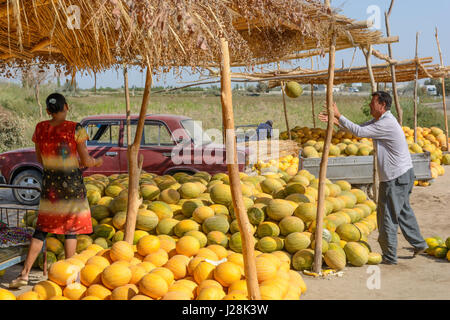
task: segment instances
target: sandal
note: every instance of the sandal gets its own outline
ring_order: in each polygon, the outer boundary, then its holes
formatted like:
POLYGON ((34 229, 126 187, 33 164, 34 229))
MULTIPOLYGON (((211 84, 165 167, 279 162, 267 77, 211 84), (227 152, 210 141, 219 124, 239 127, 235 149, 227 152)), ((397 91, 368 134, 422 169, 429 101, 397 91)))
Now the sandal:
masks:
POLYGON ((18 289, 23 286, 27 286, 28 284, 28 280, 22 279, 19 275, 19 277, 13 280, 9 283, 9 288, 12 289, 18 289))

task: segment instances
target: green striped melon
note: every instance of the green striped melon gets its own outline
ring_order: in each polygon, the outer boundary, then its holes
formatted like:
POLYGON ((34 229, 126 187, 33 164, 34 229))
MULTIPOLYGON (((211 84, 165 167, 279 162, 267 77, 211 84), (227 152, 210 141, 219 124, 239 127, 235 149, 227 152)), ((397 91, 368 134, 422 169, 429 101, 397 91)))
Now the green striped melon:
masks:
POLYGON ((283 184, 278 180, 273 178, 266 178, 265 180, 260 183, 261 188, 264 193, 271 194, 271 195, 274 194, 283 188, 283 184))
POLYGON ((378 253, 372 252, 370 252, 368 257, 368 261, 367 264, 372 265, 377 265, 381 263, 382 261, 382 255, 378 253))
POLYGON ((277 236, 280 234, 280 230, 278 225, 276 223, 267 221, 262 223, 257 227, 257 231, 256 232, 258 237, 261 238, 265 237, 266 236, 277 236))
POLYGON ((212 231, 219 231, 225 234, 228 232, 230 226, 228 221, 226 217, 222 215, 217 215, 208 218, 203 222, 202 227, 203 232, 208 233, 212 231))
POLYGON ((110 216, 110 212, 108 208, 108 207, 101 205, 96 205, 91 207, 91 217, 92 217, 98 221, 99 221, 110 216))
POLYGON ((196 208, 204 206, 204 204, 201 200, 197 199, 189 199, 191 200, 184 201, 182 205, 182 211, 183 215, 187 218, 190 218, 196 208))
POLYGON ((274 237, 267 236, 260 239, 257 244, 257 249, 262 252, 265 253, 270 253, 276 251, 277 251, 277 242, 274 238, 274 237))
POLYGON ((360 240, 362 235, 359 229, 353 224, 341 224, 336 230, 336 232, 342 240, 349 242, 350 241, 358 241, 360 240))
POLYGON ((180 193, 173 189, 169 188, 164 190, 163 190, 160 194, 158 199, 168 204, 177 204, 181 197, 180 193))
POLYGON ((173 213, 172 209, 167 203, 160 201, 153 201, 147 206, 147 210, 150 210, 157 214, 159 220, 167 218, 171 218, 173 217, 173 213))
POLYGON ((367 195, 362 190, 358 189, 351 189, 350 192, 354 194, 356 197, 358 205, 359 204, 364 203, 367 199, 367 195))
POLYGON ((124 211, 120 212, 118 212, 114 215, 112 220, 113 226, 117 229, 123 229, 126 222, 127 213, 124 211))
POLYGON ((200 247, 204 247, 206 246, 208 241, 207 236, 203 233, 199 231, 193 230, 192 230, 185 233, 184 236, 191 236, 195 238, 199 241, 200 245, 200 247))
POLYGON ((231 250, 235 252, 242 253, 242 241, 241 237, 240 232, 236 232, 230 237, 229 242, 229 246, 231 250))
POLYGON ((287 251, 292 254, 298 251, 305 249, 309 247, 311 243, 311 239, 303 233, 298 232, 294 232, 285 237, 284 246, 286 250, 287 251))
POLYGON ((266 211, 267 215, 272 219, 276 221, 280 221, 281 220, 285 217, 292 216, 293 213, 295 208, 287 201, 282 199, 273 199, 268 203, 266 211))
POLYGON ((287 184, 284 190, 287 197, 288 196, 292 194, 303 194, 306 192, 306 188, 303 184, 295 182, 291 182, 287 184))
POLYGON ((184 219, 186 220, 179 221, 178 224, 175 225, 174 230, 175 235, 181 238, 185 233, 193 230, 198 231, 200 230, 200 225, 196 222, 194 220, 188 219, 184 219))
POLYGON ((149 200, 151 201, 157 199, 160 194, 160 190, 157 186, 153 185, 145 184, 146 185, 141 185, 140 190, 141 195, 144 200, 149 200))
POLYGON ((266 210, 266 205, 262 203, 257 203, 246 211, 249 219, 249 222, 253 225, 258 225, 263 222, 264 222, 266 214, 265 212, 266 210))
POLYGON ((211 189, 210 196, 212 201, 216 204, 220 204, 224 205, 228 207, 232 202, 231 190, 229 185, 223 184, 217 184, 211 189))
POLYGON ((317 208, 316 204, 312 203, 299 203, 298 207, 295 209, 294 214, 296 216, 303 220, 306 223, 314 221, 316 218, 317 212, 317 208))
POLYGON ((344 249, 347 259, 353 266, 360 267, 367 263, 369 259, 369 255, 368 251, 364 246, 357 242, 347 242, 345 246, 344 245, 344 249))
POLYGON ((155 229, 159 221, 158 216, 153 211, 144 209, 140 209, 137 214, 136 223, 136 229, 147 231, 151 231, 155 229))
POLYGON ((114 227, 104 224, 98 224, 94 229, 94 234, 95 238, 102 237, 100 238, 110 239, 114 236, 115 232, 115 231, 114 227))
POLYGON ((207 245, 220 245, 226 248, 228 244, 228 237, 223 232, 219 231, 212 231, 207 234, 207 245))
POLYGON ((170 235, 174 235, 174 230, 175 226, 179 223, 179 221, 173 218, 167 218, 159 221, 157 226, 156 229, 156 234, 161 235, 159 234, 170 235))
POLYGON ((299 251, 298 251, 292 256, 291 263, 294 270, 301 271, 306 270, 310 270, 314 261, 314 251, 310 249, 304 249, 299 251))
POLYGON ((56 256, 60 254, 60 253, 64 251, 64 246, 61 241, 60 241, 57 239, 52 237, 48 237, 46 240, 47 250, 54 253, 56 256))
POLYGON ((178 190, 180 194, 183 199, 193 199, 199 196, 203 191, 198 184, 197 184, 193 182, 187 182, 182 184, 180 188, 178 190))
POLYGON ((339 247, 340 251, 336 249, 329 250, 325 253, 324 258, 324 260, 328 267, 339 271, 344 269, 346 265, 346 258, 345 253, 343 249, 339 247))
POLYGON ((279 226, 281 235, 286 236, 294 232, 303 232, 305 228, 304 221, 299 218, 295 216, 289 216, 284 218, 279 222, 279 226))
POLYGON ((286 197, 285 200, 287 200, 299 203, 304 202, 302 203, 307 203, 311 202, 310 198, 303 194, 297 193, 293 193, 286 197))

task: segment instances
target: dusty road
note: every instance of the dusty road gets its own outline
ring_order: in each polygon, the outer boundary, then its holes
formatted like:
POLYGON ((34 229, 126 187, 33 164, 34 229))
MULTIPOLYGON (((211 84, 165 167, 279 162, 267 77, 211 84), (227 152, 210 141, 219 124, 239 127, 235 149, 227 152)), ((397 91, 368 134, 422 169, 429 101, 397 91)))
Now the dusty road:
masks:
MULTIPOLYGON (((303 276, 308 287, 307 293, 303 295, 301 299, 316 300, 353 299, 361 300, 384 299, 408 299, 431 300, 450 299, 450 262, 425 255, 411 259, 412 251, 410 246, 399 231, 398 238, 399 243, 398 248, 399 264, 395 266, 380 265, 378 269, 370 269, 369 265, 360 268, 348 267, 344 270, 344 275, 340 278, 336 277, 325 279, 319 279, 303 276), (368 280, 373 285, 377 284, 373 281, 374 271, 379 271, 380 287, 369 289, 367 285, 368 280)), ((445 239, 450 236, 450 167, 446 167, 447 171, 445 175, 440 177, 429 187, 414 187, 411 200, 423 237, 428 237, 438 235, 445 239)), ((6 288, 8 282, 20 273, 20 266, 15 266, 8 269, 5 274, 0 280, 0 287, 6 288)), ((41 271, 36 270, 30 275, 31 285, 15 292, 16 296, 31 289, 34 284, 43 279, 41 271)), ((369 242, 374 252, 381 252, 377 240, 378 232, 374 231, 369 238, 369 242)), ((0 191, 0 203, 12 202, 12 195, 8 191, 0 191)))

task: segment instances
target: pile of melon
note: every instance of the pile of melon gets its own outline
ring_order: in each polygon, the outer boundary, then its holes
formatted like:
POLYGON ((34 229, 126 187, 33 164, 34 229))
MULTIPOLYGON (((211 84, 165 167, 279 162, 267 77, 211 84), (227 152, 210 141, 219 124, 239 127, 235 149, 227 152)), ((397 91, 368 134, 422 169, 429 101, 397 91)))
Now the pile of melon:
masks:
MULTIPOLYGON (((102 268, 119 264, 115 278, 126 277, 117 287, 104 281, 102 277, 96 278, 95 283, 81 283, 86 289, 85 296, 107 298, 118 287, 129 286, 139 299, 144 296, 154 299, 174 299, 180 297, 174 288, 189 287, 189 299, 240 299, 246 297, 245 282, 243 278, 243 263, 241 238, 232 203, 228 174, 222 173, 212 175, 200 171, 192 176, 184 173, 161 176, 143 172, 140 178, 140 192, 143 202, 138 212, 133 249, 128 248, 126 258, 115 252, 115 246, 124 250, 123 231, 126 218, 128 178, 126 174, 109 176, 95 175, 85 178, 94 229, 94 234, 78 236, 77 256, 64 261, 63 236, 50 235, 47 240, 50 270, 62 262, 78 266, 83 272, 90 260, 103 260, 102 268), (158 294, 150 293, 140 281, 128 280, 129 268, 133 274, 140 265, 139 274, 147 275, 157 271, 164 274, 167 286, 159 285, 162 290, 158 294), (88 292, 92 285, 106 295, 88 292), (144 250, 142 243, 150 247, 144 250)), ((307 290, 298 271, 311 270, 313 266, 315 242, 314 237, 318 192, 318 179, 304 169, 292 176, 282 171, 253 176, 240 173, 243 198, 254 237, 258 275, 263 299, 297 299, 307 290)), ((327 179, 325 187, 326 199, 322 247, 324 267, 342 271, 347 265, 358 266, 380 263, 382 256, 373 252, 367 242, 368 235, 377 227, 376 206, 362 190, 354 189, 345 181, 332 182, 327 179)), ((29 217, 27 223, 35 224, 35 218, 29 217)))
POLYGON ((450 260, 450 237, 447 238, 445 242, 444 241, 441 237, 437 236, 433 237, 430 237, 425 239, 427 243, 428 247, 426 251, 430 256, 433 256, 440 259, 444 259, 446 258, 449 262, 450 260))
MULTIPOLYGON (((427 128, 417 127, 417 143, 414 142, 414 130, 404 126, 402 128, 411 154, 429 152, 431 159, 431 173, 433 179, 443 175, 446 171, 442 165, 450 165, 450 154, 444 154, 443 152, 446 148, 445 139, 445 135, 441 129, 436 127, 427 128)), ((330 147, 329 157, 364 156, 373 155, 373 143, 371 139, 355 137, 352 133, 341 129, 333 133, 332 143, 330 147)), ((302 157, 307 158, 318 158, 322 156, 326 131, 320 128, 296 127, 291 130, 291 138, 302 146, 302 157)), ((414 185, 425 186, 430 186, 430 181, 416 181, 414 185)), ((284 140, 288 139, 288 133, 283 131, 280 135, 280 139, 284 140)))
POLYGON ((286 155, 288 156, 281 157, 277 159, 272 159, 268 161, 264 161, 258 160, 256 164, 252 167, 252 171, 254 171, 260 174, 266 171, 277 171, 279 170, 284 171, 289 174, 295 175, 299 170, 299 159, 297 155, 286 155))

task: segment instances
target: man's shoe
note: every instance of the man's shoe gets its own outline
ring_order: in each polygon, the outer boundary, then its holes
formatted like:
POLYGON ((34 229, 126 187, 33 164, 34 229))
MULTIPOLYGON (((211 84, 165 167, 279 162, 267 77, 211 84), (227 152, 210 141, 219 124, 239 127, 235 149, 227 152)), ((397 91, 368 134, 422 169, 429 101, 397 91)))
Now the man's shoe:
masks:
POLYGON ((424 253, 426 253, 424 252, 428 249, 426 248, 414 248, 413 257, 414 258, 418 255, 424 253))
POLYGON ((397 262, 393 262, 384 258, 383 258, 381 263, 379 264, 388 265, 397 265, 397 262))

